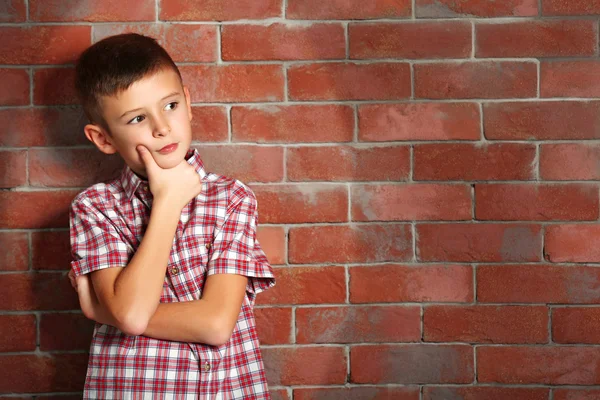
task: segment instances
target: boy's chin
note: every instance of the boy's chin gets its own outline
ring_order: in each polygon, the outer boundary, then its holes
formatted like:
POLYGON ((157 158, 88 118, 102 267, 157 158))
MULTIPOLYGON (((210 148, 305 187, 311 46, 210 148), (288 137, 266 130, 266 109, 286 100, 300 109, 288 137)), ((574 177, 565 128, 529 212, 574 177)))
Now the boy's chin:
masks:
POLYGON ((157 165, 161 168, 164 169, 170 169, 175 167, 180 164, 183 160, 183 158, 181 157, 173 157, 166 160, 156 160, 157 165))

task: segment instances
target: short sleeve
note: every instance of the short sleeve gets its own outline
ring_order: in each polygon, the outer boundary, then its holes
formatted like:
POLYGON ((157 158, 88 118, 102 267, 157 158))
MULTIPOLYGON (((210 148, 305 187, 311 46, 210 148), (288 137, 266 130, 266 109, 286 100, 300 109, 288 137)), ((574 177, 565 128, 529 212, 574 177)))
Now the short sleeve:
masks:
POLYGON ((70 214, 70 239, 72 260, 71 267, 77 276, 110 267, 125 267, 133 253, 133 250, 122 237, 116 226, 107 216, 106 212, 95 207, 89 199, 75 199, 71 205, 70 214))
POLYGON ((249 278, 247 290, 252 299, 259 293, 275 285, 275 280, 272 268, 256 237, 256 230, 258 221, 257 204, 256 199, 251 190, 247 188, 247 194, 242 200, 237 202, 228 209, 224 223, 215 233, 212 248, 211 256, 208 262, 208 268, 207 275, 226 273, 243 275, 249 278))

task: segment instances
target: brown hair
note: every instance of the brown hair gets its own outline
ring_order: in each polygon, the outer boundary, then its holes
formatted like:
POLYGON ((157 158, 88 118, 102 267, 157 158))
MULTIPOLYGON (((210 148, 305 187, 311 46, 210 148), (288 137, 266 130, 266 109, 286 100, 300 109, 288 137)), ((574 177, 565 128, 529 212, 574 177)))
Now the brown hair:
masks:
POLYGON ((106 38, 94 44, 82 53, 77 62, 76 69, 75 86, 84 111, 90 122, 100 125, 110 133, 106 122, 103 117, 100 102, 101 96, 111 96, 116 95, 130 87, 135 82, 165 68, 171 68, 176 71, 181 81, 181 75, 177 67, 165 49, 159 45, 156 39, 135 33, 127 33, 106 38))

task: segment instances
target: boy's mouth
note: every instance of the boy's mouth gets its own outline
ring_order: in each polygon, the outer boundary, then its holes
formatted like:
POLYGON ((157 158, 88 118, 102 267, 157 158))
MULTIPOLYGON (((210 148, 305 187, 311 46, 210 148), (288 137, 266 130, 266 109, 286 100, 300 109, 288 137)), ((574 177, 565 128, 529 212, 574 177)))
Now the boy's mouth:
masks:
POLYGON ((159 150, 159 153, 164 154, 168 154, 176 150, 178 146, 178 143, 173 143, 166 146, 159 150))

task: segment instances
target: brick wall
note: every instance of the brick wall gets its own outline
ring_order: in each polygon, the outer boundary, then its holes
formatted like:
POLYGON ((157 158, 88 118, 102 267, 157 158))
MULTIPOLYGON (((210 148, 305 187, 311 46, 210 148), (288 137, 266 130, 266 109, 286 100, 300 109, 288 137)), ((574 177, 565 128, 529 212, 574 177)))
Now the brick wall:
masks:
POLYGON ((86 47, 105 36, 134 30, 157 37, 179 64, 194 101, 194 140, 210 170, 247 181, 258 195, 261 226, 259 238, 276 270, 278 285, 259 297, 256 313, 273 399, 530 400, 600 399, 600 325, 600 249, 599 201, 600 157, 600 81, 598 0, 225 0, 0 0, 0 394, 12 399, 74 399, 80 397, 92 325, 79 313, 77 299, 66 278, 69 260, 67 205, 78 191, 119 171, 119 159, 105 157, 87 144, 81 129, 85 120, 76 104, 72 84, 74 58, 86 47))

